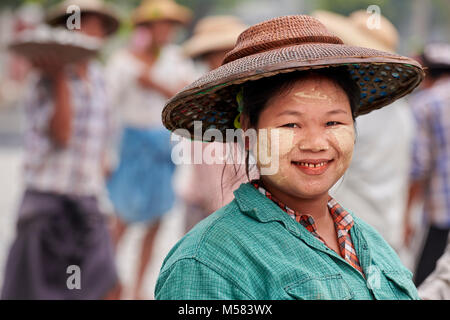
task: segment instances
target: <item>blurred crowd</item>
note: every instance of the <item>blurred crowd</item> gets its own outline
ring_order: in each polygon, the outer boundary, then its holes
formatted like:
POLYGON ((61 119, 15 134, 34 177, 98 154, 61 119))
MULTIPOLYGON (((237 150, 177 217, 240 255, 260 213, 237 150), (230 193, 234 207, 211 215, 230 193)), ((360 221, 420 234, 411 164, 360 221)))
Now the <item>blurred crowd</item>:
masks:
MULTIPOLYGON (((229 15, 200 17, 188 38, 176 42, 179 31, 190 27, 196 13, 172 0, 144 0, 127 18, 133 27, 125 42, 105 57, 101 49, 114 41, 123 19, 102 0, 66 0, 44 12, 31 8, 17 10, 13 23, 10 49, 0 74, 0 108, 21 108, 25 119, 24 136, 23 193, 17 215, 17 230, 6 259, 1 290, 1 299, 123 299, 123 285, 117 270, 117 249, 130 225, 140 224, 146 226, 131 288, 133 299, 144 299, 144 277, 154 253, 155 239, 164 217, 178 202, 182 203, 184 232, 188 232, 198 222, 233 199, 233 191, 248 178, 244 167, 233 164, 193 164, 176 166, 173 162, 170 132, 162 126, 161 113, 167 100, 204 73, 220 66, 227 51, 232 49, 238 36, 248 25, 238 17, 229 15), (67 266, 78 266, 83 274, 80 289, 68 290, 67 266), (96 48, 81 45, 69 37, 74 32, 99 41, 96 48), (49 35, 61 29, 67 31, 66 41, 43 41, 42 26, 49 35), (106 200, 113 209, 107 215, 99 204, 106 200), (174 180, 176 172, 183 172, 183 180, 174 180), (25 32, 31 35, 26 41, 19 36, 25 32)), ((376 229, 412 269, 421 297, 425 299, 450 299, 450 122, 450 45, 446 43, 427 43, 421 52, 410 53, 427 69, 426 79, 414 94, 396 102, 393 106, 356 119, 357 138, 352 163, 348 171, 332 190, 333 196, 376 229)), ((369 28, 367 11, 363 10, 345 16, 326 11, 311 13, 347 44, 394 52, 399 46, 399 35, 394 24, 382 15, 376 28, 369 28)), ((191 150, 208 148, 208 143, 185 141, 191 150)), ((364 75, 355 75, 363 81, 364 75)))

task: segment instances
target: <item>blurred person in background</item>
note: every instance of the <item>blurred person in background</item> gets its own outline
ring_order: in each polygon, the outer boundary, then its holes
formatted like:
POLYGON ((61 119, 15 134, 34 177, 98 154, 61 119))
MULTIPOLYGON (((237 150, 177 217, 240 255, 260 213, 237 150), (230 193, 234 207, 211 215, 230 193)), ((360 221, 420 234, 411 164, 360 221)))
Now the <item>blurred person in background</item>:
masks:
MULTIPOLYGON (((185 232, 189 230, 200 221, 229 202, 234 198, 233 191, 238 188, 240 184, 246 181, 245 171, 240 174, 239 179, 234 179, 237 170, 245 168, 236 165, 236 161, 231 164, 207 164, 203 163, 190 165, 188 177, 179 188, 179 193, 185 204, 185 232)), ((195 60, 203 62, 208 70, 213 70, 220 66, 226 53, 233 48, 240 33, 246 29, 246 25, 237 18, 232 16, 212 16, 201 19, 196 25, 193 36, 185 42, 183 46, 185 54, 195 60)), ((190 144, 191 151, 201 150, 203 155, 204 148, 211 148, 209 143, 185 141, 190 144)), ((232 160, 237 160, 233 147, 237 145, 230 145, 232 153, 228 155, 232 160)), ((224 154, 215 154, 215 157, 228 156, 224 154)), ((211 142, 218 145, 223 145, 218 142, 211 142)))
MULTIPOLYGON (((342 206, 352 208, 357 215, 376 229, 383 237, 398 253, 402 247, 402 239, 401 232, 408 191, 410 161, 410 146, 414 133, 413 128, 414 122, 410 108, 403 98, 394 102, 394 108, 384 108, 357 118, 356 123, 356 143, 352 161, 349 168, 343 178, 333 187, 333 195, 340 201, 342 206)), ((332 32, 338 35, 346 44, 375 49, 388 52, 395 52, 398 44, 398 33, 394 25, 384 17, 380 15, 380 25, 369 29, 368 22, 371 15, 364 10, 354 12, 347 17, 330 12, 318 11, 312 15, 317 18, 332 32)), ((361 71, 352 76, 363 85, 372 78, 371 74, 361 71)), ((361 93, 361 99, 365 98, 371 94, 363 89, 361 93)))
POLYGON ((420 59, 423 65, 428 68, 426 80, 422 86, 423 90, 419 92, 411 99, 413 112, 416 123, 416 137, 413 143, 413 161, 411 171, 408 204, 406 210, 403 236, 405 244, 409 244, 416 231, 411 220, 413 204, 419 201, 423 201, 423 226, 428 229, 422 251, 417 264, 415 274, 415 282, 418 287, 436 267, 436 262, 443 254, 446 246, 450 228, 450 164, 449 160, 450 146, 450 45, 446 43, 435 43, 426 45, 420 59))
MULTIPOLYGON (((118 284, 112 243, 106 221, 97 204, 97 196, 104 187, 103 166, 106 144, 109 135, 108 128, 109 109, 103 75, 99 65, 91 59, 63 66, 57 54, 36 57, 30 62, 37 72, 36 80, 31 88, 25 102, 26 121, 24 166, 25 190, 19 212, 16 238, 12 245, 7 262, 2 295, 2 299, 91 299, 112 298, 118 284), (78 266, 80 281, 74 280, 75 289, 69 288, 70 275, 78 266)), ((67 7, 73 3, 81 8, 80 32, 103 40, 117 29, 119 22, 101 0, 63 2, 48 13, 46 20, 50 25, 65 26, 67 7)))
POLYGON ((113 229, 113 235, 116 246, 127 229, 128 224, 143 223, 147 225, 141 248, 133 290, 133 299, 141 299, 144 276, 153 251, 154 240, 160 225, 161 219, 174 205, 175 195, 172 180, 175 167, 171 159, 170 132, 163 127, 161 119, 161 112, 167 99, 192 80, 195 73, 193 63, 184 56, 180 47, 172 43, 176 28, 187 24, 191 19, 191 11, 171 0, 146 0, 133 12, 132 19, 134 31, 129 48, 119 51, 112 56, 107 67, 110 95, 122 127, 118 164, 108 182, 109 196, 117 214, 113 229))

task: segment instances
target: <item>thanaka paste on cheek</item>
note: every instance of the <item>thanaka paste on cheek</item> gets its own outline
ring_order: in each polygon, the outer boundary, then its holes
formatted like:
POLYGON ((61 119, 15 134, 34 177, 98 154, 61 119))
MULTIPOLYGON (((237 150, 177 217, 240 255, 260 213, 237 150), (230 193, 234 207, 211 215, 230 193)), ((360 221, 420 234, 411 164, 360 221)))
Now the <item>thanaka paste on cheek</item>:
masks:
POLYGON ((279 182, 283 181, 288 177, 283 172, 283 167, 288 159, 289 154, 295 146, 293 142, 294 138, 294 133, 292 129, 284 128, 263 128, 258 133, 257 150, 258 154, 257 161, 262 174, 264 169, 272 168, 269 174, 274 181, 279 182))
POLYGON ((354 142, 355 134, 353 126, 340 126, 342 127, 331 129, 330 134, 332 137, 332 141, 334 141, 339 149, 341 154, 343 155, 342 161, 339 161, 339 171, 342 171, 342 175, 346 171, 350 164, 352 158, 354 146, 354 142))

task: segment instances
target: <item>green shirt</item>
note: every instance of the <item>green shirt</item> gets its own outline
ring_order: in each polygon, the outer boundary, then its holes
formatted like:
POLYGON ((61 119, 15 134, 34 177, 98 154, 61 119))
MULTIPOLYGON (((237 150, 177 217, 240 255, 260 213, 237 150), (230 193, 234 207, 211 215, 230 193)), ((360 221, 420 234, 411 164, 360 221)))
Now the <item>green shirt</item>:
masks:
POLYGON ((156 285, 155 294, 156 299, 251 299, 266 300, 289 299, 419 299, 416 289, 411 279, 413 275, 401 263, 397 255, 375 230, 352 214, 355 223, 350 232, 359 260, 364 272, 365 278, 338 254, 329 248, 250 184, 243 184, 235 193, 235 199, 230 203, 202 221, 180 240, 169 253, 164 262, 156 285))

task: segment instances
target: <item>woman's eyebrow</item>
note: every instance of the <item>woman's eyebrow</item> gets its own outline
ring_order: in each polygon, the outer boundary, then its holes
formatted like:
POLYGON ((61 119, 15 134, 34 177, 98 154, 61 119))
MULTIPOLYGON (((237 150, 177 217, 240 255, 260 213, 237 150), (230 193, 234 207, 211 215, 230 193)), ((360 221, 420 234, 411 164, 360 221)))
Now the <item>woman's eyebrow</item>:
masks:
POLYGON ((348 114, 348 111, 341 109, 333 109, 335 110, 331 110, 326 113, 327 115, 334 114, 340 114, 338 113, 348 114))
POLYGON ((285 115, 289 115, 300 116, 304 114, 305 113, 295 110, 285 110, 277 114, 277 116, 285 115))
MULTIPOLYGON (((295 110, 285 110, 277 114, 277 116, 288 115, 300 116, 304 115, 304 112, 299 111, 295 110)), ((348 111, 341 109, 334 109, 327 112, 326 113, 327 115, 340 114, 338 113, 348 114, 348 111)))

